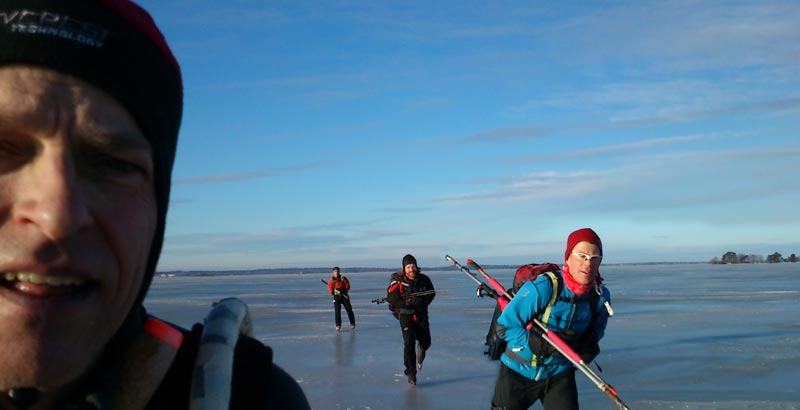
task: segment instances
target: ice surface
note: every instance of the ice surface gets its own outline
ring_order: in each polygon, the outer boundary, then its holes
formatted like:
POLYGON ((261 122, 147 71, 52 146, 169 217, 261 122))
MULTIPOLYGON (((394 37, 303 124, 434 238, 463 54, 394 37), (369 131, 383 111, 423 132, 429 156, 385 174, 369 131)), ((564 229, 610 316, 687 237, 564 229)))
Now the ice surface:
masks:
MULTIPOLYGON (((234 296, 248 303, 256 337, 274 349, 274 361, 289 372, 301 385, 314 409, 489 409, 499 362, 490 360, 483 354, 485 337, 494 307, 492 299, 477 299, 474 283, 459 271, 427 271, 438 291, 429 311, 433 343, 415 387, 410 387, 403 376, 402 339, 399 327, 385 305, 369 302, 384 296, 388 278, 387 272, 352 273, 343 272, 352 282, 351 298, 358 326, 354 332, 346 324, 338 334, 334 329, 332 301, 320 279, 328 276, 310 274, 156 278, 145 304, 150 312, 185 327, 203 319, 214 300, 234 296)), ((648 265, 602 266, 602 273, 612 294, 615 315, 610 321, 597 360, 602 368, 601 376, 616 389, 631 409, 766 410, 800 410, 800 263, 746 265, 648 265)), ((577 375, 582 410, 616 409, 615 405, 582 375, 577 375)), ((510 287, 513 270, 488 271, 498 280, 510 287)))

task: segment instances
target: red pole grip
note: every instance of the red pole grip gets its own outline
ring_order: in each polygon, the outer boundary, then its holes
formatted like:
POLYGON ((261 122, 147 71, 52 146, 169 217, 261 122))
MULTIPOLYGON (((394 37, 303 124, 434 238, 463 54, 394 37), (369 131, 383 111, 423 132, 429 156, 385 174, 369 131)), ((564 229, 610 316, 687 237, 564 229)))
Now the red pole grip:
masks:
POLYGON ((497 298, 497 304, 500 306, 501 310, 504 310, 510 301, 504 296, 502 295, 497 298))
POLYGON ((489 277, 487 278, 490 283, 490 284, 496 291, 501 293, 504 294, 507 292, 503 286, 496 280, 493 278, 489 277))
POLYGON ((486 273, 484 269, 478 264, 474 261, 469 258, 466 262, 468 265, 473 264, 478 271, 480 273, 488 280, 493 289, 501 294, 509 296, 505 288, 495 279, 486 273))

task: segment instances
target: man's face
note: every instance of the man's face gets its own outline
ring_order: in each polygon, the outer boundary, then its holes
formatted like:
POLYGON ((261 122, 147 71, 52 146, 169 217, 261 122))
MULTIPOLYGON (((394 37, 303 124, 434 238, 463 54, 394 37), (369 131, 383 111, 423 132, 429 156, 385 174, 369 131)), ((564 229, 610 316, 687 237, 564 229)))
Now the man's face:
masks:
POLYGON ((149 144, 127 110, 109 95, 78 80, 47 70, 23 66, 0 67, 0 275, 0 392, 12 387, 54 388, 75 379, 86 371, 121 324, 137 297, 143 278, 156 225, 156 203, 153 179, 154 169, 149 144))
POLYGON ((572 250, 566 262, 569 268, 570 274, 579 284, 586 285, 593 283, 598 273, 602 258, 600 252, 600 248, 596 245, 586 241, 583 241, 576 244, 572 250))
POLYGON ((404 272, 406 276, 410 279, 415 279, 417 272, 417 268, 416 264, 411 263, 404 266, 404 272))

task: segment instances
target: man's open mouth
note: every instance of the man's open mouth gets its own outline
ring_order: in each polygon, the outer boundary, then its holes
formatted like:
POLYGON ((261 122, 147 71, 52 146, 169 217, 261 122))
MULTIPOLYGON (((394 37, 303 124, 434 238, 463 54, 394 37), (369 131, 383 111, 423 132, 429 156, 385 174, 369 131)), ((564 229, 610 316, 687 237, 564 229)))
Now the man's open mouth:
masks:
POLYGON ((46 275, 30 272, 5 272, 0 278, 0 286, 34 296, 53 296, 67 294, 83 288, 88 282, 81 278, 71 276, 57 275, 46 275))

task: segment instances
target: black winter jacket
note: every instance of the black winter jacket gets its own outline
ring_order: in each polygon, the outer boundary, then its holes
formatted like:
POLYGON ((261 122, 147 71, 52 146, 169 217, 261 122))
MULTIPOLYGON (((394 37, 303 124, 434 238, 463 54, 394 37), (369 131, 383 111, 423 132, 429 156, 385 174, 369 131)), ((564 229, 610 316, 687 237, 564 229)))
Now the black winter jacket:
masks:
POLYGON ((409 279, 403 272, 398 272, 391 276, 391 281, 387 291, 387 300, 395 313, 404 314, 427 314, 428 307, 435 297, 435 293, 422 296, 411 296, 412 294, 427 291, 434 291, 434 287, 430 279, 427 275, 420 273, 417 274, 414 280, 409 279))

